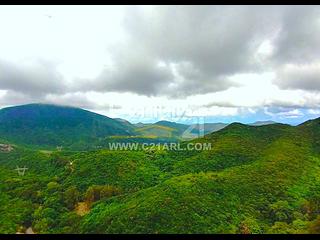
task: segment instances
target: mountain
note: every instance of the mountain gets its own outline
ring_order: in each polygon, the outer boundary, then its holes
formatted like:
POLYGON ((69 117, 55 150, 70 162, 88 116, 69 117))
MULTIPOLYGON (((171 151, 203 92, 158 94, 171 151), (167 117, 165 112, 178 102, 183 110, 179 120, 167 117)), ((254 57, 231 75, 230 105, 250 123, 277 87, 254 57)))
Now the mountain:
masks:
POLYGON ((6 108, 0 110, 0 138, 20 144, 29 145, 57 147, 55 146, 76 147, 84 146, 107 136, 116 135, 132 135, 131 128, 128 128, 128 124, 94 113, 78 108, 41 104, 30 104, 26 105, 6 108))
MULTIPOLYGON (((110 142, 118 141, 125 142, 140 142, 144 141, 151 142, 169 142, 190 139, 200 136, 199 125, 194 125, 190 132, 185 134, 185 131, 191 126, 189 125, 166 121, 160 121, 153 124, 133 124, 124 119, 118 118, 110 118, 78 108, 44 104, 30 104, 19 106, 6 108, 0 110, 0 139, 19 144, 43 148, 54 148, 60 146, 76 150, 100 147, 105 147, 110 142)), ((204 135, 223 128, 225 124, 218 123, 216 124, 204 124, 204 135)))

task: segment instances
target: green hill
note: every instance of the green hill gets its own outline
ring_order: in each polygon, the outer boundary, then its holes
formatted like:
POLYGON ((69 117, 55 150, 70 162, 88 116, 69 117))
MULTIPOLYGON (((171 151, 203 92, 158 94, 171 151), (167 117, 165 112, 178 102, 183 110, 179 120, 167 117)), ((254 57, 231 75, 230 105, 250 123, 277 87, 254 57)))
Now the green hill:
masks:
POLYGON ((107 136, 116 135, 132 135, 131 129, 126 124, 104 116, 84 110, 76 108, 41 104, 30 104, 21 106, 6 108, 0 110, 0 137, 9 141, 19 144, 32 146, 51 147, 61 146, 79 148, 84 148, 96 141, 107 136))
MULTIPOLYGON (((313 140, 308 132, 287 125, 277 124, 255 127, 235 123, 216 133, 210 134, 200 141, 212 141, 214 145, 213 149, 207 153, 193 153, 189 156, 177 157, 172 163, 172 168, 167 168, 172 177, 158 185, 137 192, 133 194, 115 198, 97 203, 90 214, 86 216, 82 222, 82 232, 87 233, 235 233, 301 233, 315 231, 320 207, 320 179, 318 173, 320 169, 320 158, 312 148, 313 140)), ((312 127, 317 126, 317 121, 312 122, 312 127)))
POLYGON ((212 147, 206 151, 169 151, 161 149, 140 151, 113 151, 109 150, 48 152, 32 150, 17 145, 12 152, 0 152, 0 233, 15 233, 17 229, 31 227, 38 233, 320 233, 320 162, 319 141, 320 119, 315 119, 295 127, 282 124, 274 124, 262 126, 250 126, 238 123, 233 123, 219 131, 191 141, 181 143, 182 146, 199 143, 210 143, 212 147), (17 166, 29 168, 24 176, 19 176, 15 170, 17 166), (88 207, 80 216, 77 207, 79 203, 88 207))

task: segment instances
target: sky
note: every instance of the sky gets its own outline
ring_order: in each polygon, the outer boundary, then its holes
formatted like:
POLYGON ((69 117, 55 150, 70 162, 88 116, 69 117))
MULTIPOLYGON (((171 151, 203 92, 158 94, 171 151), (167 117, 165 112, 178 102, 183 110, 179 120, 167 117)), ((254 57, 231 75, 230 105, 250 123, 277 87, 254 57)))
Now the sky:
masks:
POLYGON ((31 103, 46 103, 79 107, 111 117, 123 118, 133 122, 153 122, 161 120, 175 121, 185 123, 208 122, 238 122, 249 123, 257 121, 268 120, 292 124, 297 124, 320 116, 320 6, 315 6, 0 6, 0 108, 31 103))

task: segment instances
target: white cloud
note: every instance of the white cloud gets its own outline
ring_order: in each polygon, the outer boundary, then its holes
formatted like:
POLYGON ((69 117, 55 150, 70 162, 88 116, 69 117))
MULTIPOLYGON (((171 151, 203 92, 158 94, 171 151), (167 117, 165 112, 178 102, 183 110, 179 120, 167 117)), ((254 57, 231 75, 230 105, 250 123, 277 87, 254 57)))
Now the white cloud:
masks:
POLYGON ((272 113, 285 118, 300 116, 304 113, 293 111, 300 108, 310 109, 307 113, 316 115, 320 106, 320 64, 318 60, 320 51, 320 8, 304 6, 200 6, 196 7, 186 6, 131 6, 127 7, 115 6, 49 6, 1 6, 0 11, 0 50, 1 54, 0 67, 0 106, 37 102, 44 102, 74 105, 103 113, 115 117, 122 116, 135 119, 176 118, 180 116, 235 116, 248 113, 255 114, 259 108, 267 107, 272 113))

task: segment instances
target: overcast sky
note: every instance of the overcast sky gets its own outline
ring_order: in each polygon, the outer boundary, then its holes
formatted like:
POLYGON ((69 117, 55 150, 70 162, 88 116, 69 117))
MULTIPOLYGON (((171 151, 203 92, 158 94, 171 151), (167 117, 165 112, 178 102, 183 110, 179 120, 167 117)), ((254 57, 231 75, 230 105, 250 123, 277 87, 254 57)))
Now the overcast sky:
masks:
POLYGON ((150 122, 163 119, 184 122, 204 121, 211 122, 221 121, 226 122, 238 121, 247 123, 259 120, 271 120, 295 124, 320 115, 320 7, 310 6, 126 6, 0 6, 0 107, 37 102, 76 106, 107 115, 111 117, 122 117, 134 122, 150 122))

